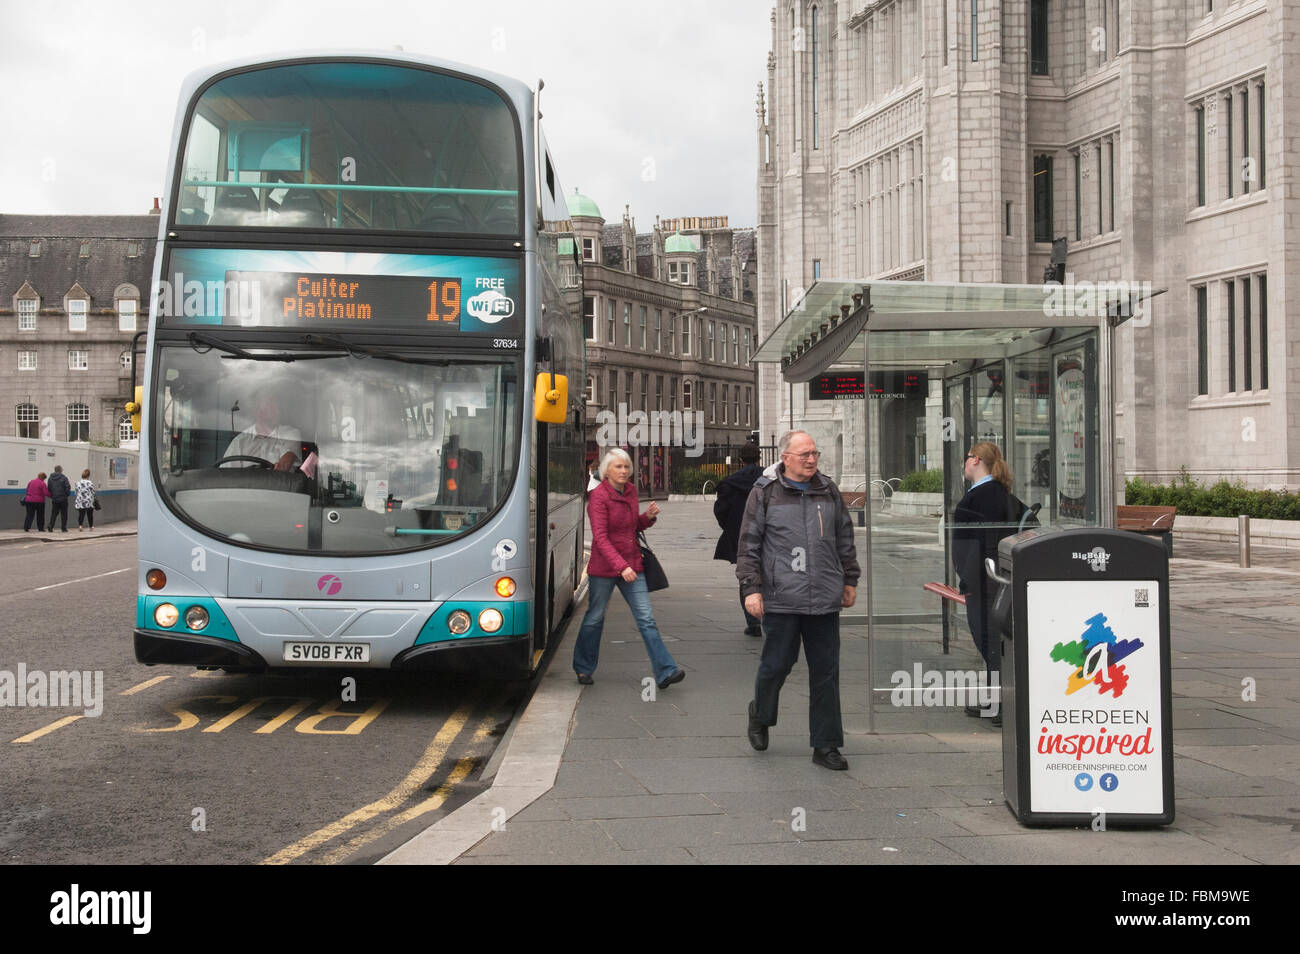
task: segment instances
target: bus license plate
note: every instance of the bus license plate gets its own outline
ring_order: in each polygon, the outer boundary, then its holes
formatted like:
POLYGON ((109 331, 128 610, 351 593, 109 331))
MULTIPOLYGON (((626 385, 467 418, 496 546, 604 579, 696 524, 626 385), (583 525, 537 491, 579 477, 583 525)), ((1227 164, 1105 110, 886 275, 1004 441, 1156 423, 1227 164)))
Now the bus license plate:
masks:
POLYGON ((284 661, 295 662, 311 662, 368 663, 370 659, 370 644, 336 643, 312 643, 290 642, 284 644, 284 661))

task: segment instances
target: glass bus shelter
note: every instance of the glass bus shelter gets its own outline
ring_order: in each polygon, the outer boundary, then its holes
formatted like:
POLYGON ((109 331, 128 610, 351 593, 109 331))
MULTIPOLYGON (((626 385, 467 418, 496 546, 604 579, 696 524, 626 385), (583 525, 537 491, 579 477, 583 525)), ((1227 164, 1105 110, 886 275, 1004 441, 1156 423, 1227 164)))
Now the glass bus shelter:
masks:
MULTIPOLYGON (((979 440, 998 443, 1014 474, 1013 492, 1028 505, 1038 504, 1041 525, 1113 526, 1115 514, 1112 335, 1141 303, 1123 286, 1014 285, 819 280, 759 347, 754 361, 780 363, 784 382, 815 397, 830 389, 838 401, 835 473, 843 493, 865 492, 856 540, 862 575, 858 604, 842 616, 843 642, 866 640, 869 732, 967 728, 961 705, 923 705, 917 680, 984 670, 960 605, 923 588, 930 581, 957 587, 950 556, 952 512, 965 491, 963 468, 966 452, 979 440), (897 479, 914 470, 941 470, 941 493, 899 494, 897 479)), ((826 421, 807 427, 826 451, 826 421)))

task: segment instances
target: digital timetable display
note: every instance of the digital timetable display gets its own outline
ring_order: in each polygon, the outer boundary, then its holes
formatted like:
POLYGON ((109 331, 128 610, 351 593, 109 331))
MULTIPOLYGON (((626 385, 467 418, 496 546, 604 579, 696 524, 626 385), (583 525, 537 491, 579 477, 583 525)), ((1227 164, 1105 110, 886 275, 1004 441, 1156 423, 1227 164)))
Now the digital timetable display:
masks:
POLYGON ((869 395, 873 398, 902 398, 911 395, 924 395, 928 389, 928 377, 925 371, 871 371, 868 388, 864 387, 863 372, 826 373, 809 380, 809 400, 831 400, 864 399, 869 395))
POLYGON ((173 249, 166 268, 171 280, 161 282, 155 311, 164 325, 258 328, 309 328, 334 332, 380 330, 446 335, 479 334, 513 338, 523 332, 523 273, 520 259, 456 255, 254 249, 185 249, 173 249))

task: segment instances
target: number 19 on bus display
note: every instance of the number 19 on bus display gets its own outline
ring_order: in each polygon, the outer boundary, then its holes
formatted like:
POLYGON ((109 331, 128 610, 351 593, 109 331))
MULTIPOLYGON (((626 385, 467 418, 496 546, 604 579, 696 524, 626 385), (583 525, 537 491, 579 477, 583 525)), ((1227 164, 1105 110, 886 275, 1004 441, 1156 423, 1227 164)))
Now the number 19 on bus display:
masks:
POLYGON ((427 287, 429 292, 429 311, 427 317, 427 321, 455 321, 459 318, 461 309, 461 287, 459 279, 434 278, 427 287))

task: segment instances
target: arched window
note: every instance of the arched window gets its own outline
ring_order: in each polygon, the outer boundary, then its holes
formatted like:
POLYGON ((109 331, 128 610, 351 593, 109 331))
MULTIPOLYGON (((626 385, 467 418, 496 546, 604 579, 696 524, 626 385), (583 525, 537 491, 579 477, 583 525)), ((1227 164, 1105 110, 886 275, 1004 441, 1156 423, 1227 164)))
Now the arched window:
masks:
POLYGON ((586 380, 585 399, 587 403, 596 403, 596 390, 595 377, 592 375, 587 375, 586 380))
POLYGON ((37 405, 25 403, 16 406, 17 436, 22 439, 35 440, 39 438, 39 414, 37 405))
POLYGON ((123 413, 119 418, 117 423, 118 439, 119 446, 130 446, 132 442, 138 441, 139 434, 133 430, 131 414, 123 413))

